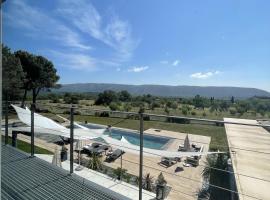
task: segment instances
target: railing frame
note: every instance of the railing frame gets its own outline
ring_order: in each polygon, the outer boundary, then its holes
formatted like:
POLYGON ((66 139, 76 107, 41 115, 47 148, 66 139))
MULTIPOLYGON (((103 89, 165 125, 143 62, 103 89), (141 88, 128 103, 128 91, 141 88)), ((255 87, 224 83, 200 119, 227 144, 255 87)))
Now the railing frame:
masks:
POLYGON ((35 152, 34 147, 35 147, 34 142, 34 116, 35 108, 35 104, 31 104, 31 157, 34 157, 35 152))
POLYGON ((144 121, 143 117, 144 117, 143 113, 139 113, 140 119, 140 154, 139 171, 139 200, 142 200, 142 187, 143 171, 143 133, 144 129, 143 124, 144 126, 144 121))
POLYGON ((73 154, 73 150, 74 144, 73 146, 74 140, 74 108, 75 107, 71 106, 70 111, 70 174, 74 173, 73 172, 73 165, 74 159, 73 154))
POLYGON ((9 122, 8 117, 9 109, 9 105, 8 101, 6 101, 5 114, 5 145, 9 144, 8 143, 8 120, 9 122))

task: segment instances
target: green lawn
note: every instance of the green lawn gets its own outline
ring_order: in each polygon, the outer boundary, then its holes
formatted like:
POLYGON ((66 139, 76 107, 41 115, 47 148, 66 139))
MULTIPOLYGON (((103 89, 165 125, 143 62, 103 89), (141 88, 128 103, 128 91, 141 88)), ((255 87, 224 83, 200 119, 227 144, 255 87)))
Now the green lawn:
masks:
MULTIPOLYGON (((161 129, 187 133, 199 135, 209 136, 211 137, 211 141, 210 148, 215 149, 224 150, 222 151, 227 150, 227 142, 226 135, 224 127, 220 127, 212 125, 192 124, 184 124, 172 123, 153 121, 144 121, 144 130, 151 128, 161 129)), ((112 124, 112 125, 122 120, 123 119, 117 118, 103 117, 99 117, 83 115, 75 115, 75 121, 79 121, 83 122, 86 121, 89 123, 93 123, 105 125, 112 124)), ((128 119, 116 125, 118 127, 139 130, 139 122, 138 120, 134 120, 128 119)), ((66 118, 69 115, 65 115, 66 118)))
MULTIPOLYGON (((27 153, 31 153, 31 145, 28 143, 17 139, 17 148, 27 153)), ((38 154, 53 154, 52 152, 42 148, 35 146, 35 153, 38 154)), ((9 143, 11 146, 12 141, 11 137, 9 137, 8 141, 8 145, 9 143)), ((4 135, 3 137, 2 135, 2 143, 4 143, 5 139, 4 135)))

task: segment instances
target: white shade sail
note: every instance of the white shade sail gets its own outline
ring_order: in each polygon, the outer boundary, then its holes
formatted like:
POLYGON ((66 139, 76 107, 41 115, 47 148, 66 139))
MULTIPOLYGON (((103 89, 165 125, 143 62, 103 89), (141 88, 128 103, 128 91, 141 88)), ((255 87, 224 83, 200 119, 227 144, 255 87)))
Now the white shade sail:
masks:
MULTIPOLYGON (((57 135, 62 136, 68 138, 70 137, 70 129, 67 128, 59 124, 48 118, 36 113, 34 113, 34 128, 35 132, 40 133, 45 133, 57 135)), ((83 140, 98 138, 98 137, 102 136, 106 129, 89 129, 85 127, 84 128, 84 129, 80 128, 76 129, 74 129, 74 139, 78 139, 83 140)), ((17 106, 13 105, 12 106, 16 112, 20 121, 29 126, 31 126, 31 111, 28 109, 21 108, 17 106)), ((18 127, 14 129, 17 129, 23 131, 30 132, 30 127, 18 127)))

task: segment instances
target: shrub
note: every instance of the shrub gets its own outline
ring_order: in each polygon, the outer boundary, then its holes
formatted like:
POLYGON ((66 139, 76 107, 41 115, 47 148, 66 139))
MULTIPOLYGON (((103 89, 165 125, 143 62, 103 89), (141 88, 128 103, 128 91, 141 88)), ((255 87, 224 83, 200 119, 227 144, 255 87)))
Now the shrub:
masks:
POLYGON ((64 113, 62 114, 70 114, 70 110, 66 110, 62 112, 64 113))
POLYGON ((109 113, 107 112, 101 112, 99 116, 102 117, 109 117, 109 113))
POLYGON ((118 180, 121 180, 121 177, 125 179, 128 178, 130 181, 130 177, 126 177, 130 175, 127 174, 127 169, 123 169, 119 167, 118 168, 113 170, 113 172, 115 176, 118 180))
POLYGON ((182 113, 183 115, 187 115, 188 114, 188 110, 183 107, 182 109, 182 113))
POLYGON ((190 124, 190 120, 189 119, 185 119, 177 118, 170 117, 169 119, 168 117, 166 121, 172 123, 186 124, 190 124))
POLYGON ((88 165, 90 169, 95 170, 101 170, 102 168, 102 161, 95 153, 94 155, 93 153, 92 158, 90 158, 88 165))
POLYGON ((144 116, 143 119, 145 121, 150 121, 150 116, 146 115, 148 116, 144 116))
POLYGON ((234 108, 230 108, 229 111, 231 115, 235 115, 236 113, 236 109, 234 108))
POLYGON ((81 112, 79 111, 74 111, 74 115, 81 115, 81 112))
POLYGON ((131 104, 129 103, 125 103, 123 107, 124 111, 129 112, 132 108, 131 104))
POLYGON ((196 113, 197 112, 193 111, 192 110, 191 115, 195 116, 193 115, 196 115, 196 113))
POLYGON ((119 110, 119 107, 117 103, 113 102, 112 101, 109 105, 109 108, 113 111, 119 110))

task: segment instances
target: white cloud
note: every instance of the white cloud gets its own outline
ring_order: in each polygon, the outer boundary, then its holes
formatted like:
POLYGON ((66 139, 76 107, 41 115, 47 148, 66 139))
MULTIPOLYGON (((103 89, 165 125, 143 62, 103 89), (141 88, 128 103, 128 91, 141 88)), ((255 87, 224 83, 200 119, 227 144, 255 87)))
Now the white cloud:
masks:
POLYGON ((65 53, 57 51, 52 50, 48 51, 48 52, 51 58, 55 59, 55 63, 58 67, 59 66, 66 68, 74 69, 88 71, 93 71, 97 69, 97 65, 101 62, 93 57, 92 57, 87 54, 81 53, 65 53))
POLYGON ((138 46, 138 41, 133 38, 131 34, 131 28, 130 24, 126 21, 121 20, 118 16, 114 15, 110 16, 110 20, 106 23, 104 19, 91 3, 89 1, 83 0, 72 1, 60 0, 59 9, 57 10, 61 17, 70 22, 78 29, 83 32, 95 39, 102 42, 112 48, 117 52, 114 59, 120 62, 126 61, 132 56, 133 50, 138 46))
MULTIPOLYGON (((126 21, 121 20, 118 16, 114 15, 108 17, 109 21, 103 17, 89 1, 83 0, 70 1, 66 0, 56 0, 56 7, 48 11, 40 7, 34 6, 26 1, 17 0, 13 0, 4 15, 6 23, 18 29, 24 34, 38 40, 53 42, 54 46, 44 47, 57 52, 59 57, 54 56, 55 60, 62 60, 63 62, 58 64, 60 65, 67 66, 75 69, 90 70, 107 66, 119 67, 122 63, 127 61, 132 57, 133 51, 138 46, 138 41, 133 38, 131 34, 131 25, 126 21), (89 50, 95 51, 95 55, 99 55, 98 53, 99 49, 91 46, 93 44, 93 40, 95 40, 103 43, 102 50, 102 55, 109 55, 105 59, 101 56, 95 56, 89 55, 89 50), (108 47, 104 54, 104 44, 108 47), (57 51, 59 48, 61 48, 61 52, 57 51), (69 59, 67 55, 71 56, 69 59), (72 56, 77 55, 77 57, 72 56)), ((51 54, 48 51, 46 53, 51 54)))
POLYGON ((121 71, 121 68, 118 67, 116 70, 117 72, 121 71))
POLYGON ((144 71, 150 68, 147 66, 135 66, 131 68, 127 71, 132 72, 136 72, 136 73, 144 71))
POLYGON ((172 64, 174 66, 179 66, 177 65, 181 62, 179 60, 175 60, 172 64))
POLYGON ((191 74, 190 76, 191 78, 202 79, 206 79, 211 77, 215 75, 217 75, 221 73, 220 71, 216 71, 212 72, 208 72, 204 73, 200 72, 191 74))
POLYGON ((82 41, 80 36, 75 32, 64 24, 57 20, 52 16, 47 15, 46 13, 39 9, 33 6, 28 5, 23 1, 15 0, 10 2, 10 6, 8 11, 4 15, 6 19, 8 24, 17 28, 23 28, 23 32, 27 35, 40 39, 53 40, 57 41, 59 45, 76 48, 78 50, 87 50, 91 49, 91 46, 82 41))

